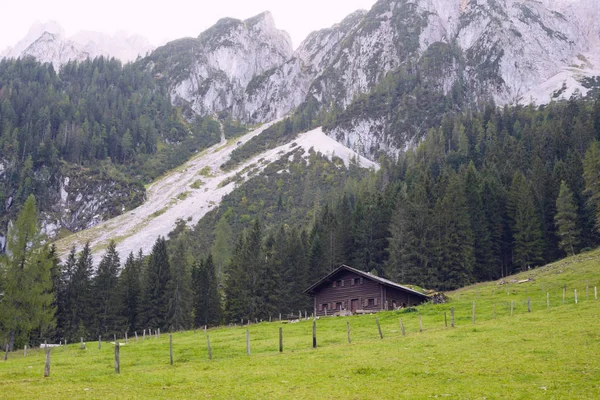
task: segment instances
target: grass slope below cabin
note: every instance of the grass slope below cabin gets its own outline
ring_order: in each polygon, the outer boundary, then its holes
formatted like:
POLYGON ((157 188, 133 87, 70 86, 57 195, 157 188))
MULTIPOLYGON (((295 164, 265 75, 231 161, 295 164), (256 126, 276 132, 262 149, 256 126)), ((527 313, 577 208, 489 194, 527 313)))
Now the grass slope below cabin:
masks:
POLYGON ((24 359, 23 351, 8 354, 8 360, 0 363, 0 381, 4 398, 113 398, 314 399, 488 398, 517 399, 528 398, 585 399, 600 398, 600 338, 598 319, 600 308, 594 289, 600 285, 600 249, 495 282, 483 283, 449 293, 450 303, 361 316, 320 318, 317 322, 317 349, 312 349, 312 321, 261 323, 243 326, 208 329, 213 359, 208 359, 206 334, 201 330, 173 334, 174 365, 169 361, 169 335, 163 332, 161 338, 130 334, 128 343, 120 348, 120 375, 114 372, 114 345, 104 342, 100 350, 96 341, 87 342, 85 351, 77 343, 51 349, 51 377, 43 378, 45 358, 44 350, 32 349, 24 359), (251 355, 246 354, 246 328, 250 335, 251 355), (283 353, 279 353, 279 327, 283 329, 283 353), (451 327, 451 306, 455 311, 455 328, 451 327), (383 339, 379 337, 376 318, 380 321, 383 339), (347 322, 350 326, 352 343, 348 343, 347 322), (400 318, 407 334, 403 336, 400 326, 400 318))

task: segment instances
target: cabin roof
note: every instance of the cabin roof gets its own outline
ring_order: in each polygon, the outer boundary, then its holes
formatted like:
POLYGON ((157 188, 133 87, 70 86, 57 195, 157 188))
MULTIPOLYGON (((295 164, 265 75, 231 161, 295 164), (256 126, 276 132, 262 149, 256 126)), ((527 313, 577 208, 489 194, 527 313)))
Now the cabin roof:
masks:
POLYGON ((424 298, 428 298, 428 296, 422 293, 384 278, 379 277, 370 273, 366 272, 350 267, 346 265, 342 265, 327 275, 305 290, 304 293, 311 294, 315 292, 318 287, 327 282, 331 280, 331 278, 342 270, 346 270, 357 274, 363 277, 374 281, 386 286, 406 291, 416 295, 424 298))

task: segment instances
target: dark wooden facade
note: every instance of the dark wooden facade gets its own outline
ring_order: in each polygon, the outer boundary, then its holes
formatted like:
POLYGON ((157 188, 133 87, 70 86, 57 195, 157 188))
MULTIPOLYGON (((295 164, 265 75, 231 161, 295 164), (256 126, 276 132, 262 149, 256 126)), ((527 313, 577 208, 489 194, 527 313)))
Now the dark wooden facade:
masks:
POLYGON ((313 297, 314 312, 316 316, 322 316, 340 314, 368 312, 376 312, 387 309, 388 310, 420 304, 428 300, 428 296, 393 282, 353 268, 343 265, 304 291, 313 297))

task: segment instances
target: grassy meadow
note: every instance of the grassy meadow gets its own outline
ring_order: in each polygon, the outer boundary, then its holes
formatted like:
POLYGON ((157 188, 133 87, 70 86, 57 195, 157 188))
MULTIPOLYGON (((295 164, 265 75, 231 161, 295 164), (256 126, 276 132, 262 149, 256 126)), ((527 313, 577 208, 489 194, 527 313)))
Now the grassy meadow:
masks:
POLYGON ((449 293, 450 303, 439 305, 426 304, 413 310, 385 312, 374 315, 320 318, 317 322, 318 349, 312 349, 312 321, 259 323, 244 327, 225 327, 208 330, 213 359, 208 359, 206 334, 201 330, 173 334, 174 366, 169 361, 169 334, 163 333, 160 338, 132 339, 120 348, 121 374, 114 372, 114 346, 109 343, 87 342, 86 350, 81 350, 79 343, 51 350, 51 377, 43 378, 45 355, 43 350, 31 349, 25 359, 22 350, 9 354, 7 361, 0 361, 0 398, 53 399, 78 398, 106 398, 315 399, 418 399, 422 398, 483 399, 589 399, 600 398, 600 300, 595 300, 594 287, 600 286, 600 251, 593 251, 505 279, 506 284, 482 283, 449 293), (246 355, 246 328, 250 331, 251 354, 246 355), (280 326, 283 330, 283 354, 278 351, 280 326), (455 308, 455 327, 451 328, 450 307, 455 308), (375 317, 380 321, 384 338, 380 340, 375 317), (352 343, 348 343, 346 323, 350 323, 352 343), (404 323, 406 335, 402 335, 399 319, 404 323), (523 284, 510 281, 534 279, 523 284), (473 324, 473 301, 477 318, 473 324), (563 289, 566 284, 566 297, 563 305, 563 289), (528 313, 528 298, 533 311, 528 313), (575 288, 579 299, 575 305, 575 288), (420 317, 424 328, 420 333, 420 317))

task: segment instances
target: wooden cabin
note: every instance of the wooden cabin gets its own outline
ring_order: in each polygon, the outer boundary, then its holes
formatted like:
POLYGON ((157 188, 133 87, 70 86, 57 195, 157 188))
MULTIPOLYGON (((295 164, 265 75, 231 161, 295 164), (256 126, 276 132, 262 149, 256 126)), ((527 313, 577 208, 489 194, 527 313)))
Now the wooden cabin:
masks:
POLYGON ((313 297, 314 315, 319 316, 376 312, 384 310, 392 310, 403 307, 418 305, 428 300, 426 295, 414 290, 391 281, 348 266, 342 265, 307 289, 305 293, 313 297))

